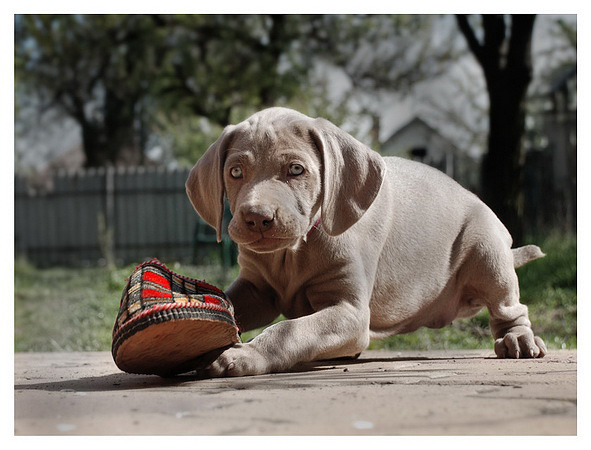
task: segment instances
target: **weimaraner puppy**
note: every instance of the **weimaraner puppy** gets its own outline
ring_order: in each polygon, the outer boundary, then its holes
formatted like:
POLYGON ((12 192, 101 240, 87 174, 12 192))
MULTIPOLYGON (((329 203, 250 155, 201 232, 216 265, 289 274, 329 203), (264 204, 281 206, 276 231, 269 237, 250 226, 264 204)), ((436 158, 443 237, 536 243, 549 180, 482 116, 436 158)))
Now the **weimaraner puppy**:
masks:
POLYGON ((242 376, 284 371, 300 362, 358 355, 374 339, 413 331, 421 327, 441 328, 457 318, 472 316, 487 306, 498 358, 543 357, 547 351, 543 340, 533 334, 526 306, 519 303, 519 287, 515 268, 544 255, 536 245, 511 249, 512 238, 498 218, 481 200, 435 168, 396 157, 383 157, 325 119, 314 119, 287 108, 268 108, 235 125, 228 126, 192 169, 186 183, 187 193, 197 213, 216 230, 220 241, 225 196, 233 216, 228 227, 229 236, 238 244, 240 274, 226 292, 234 304, 237 322, 242 332, 267 325, 282 313, 287 319, 269 327, 251 341, 224 349, 204 370, 208 376, 242 376))

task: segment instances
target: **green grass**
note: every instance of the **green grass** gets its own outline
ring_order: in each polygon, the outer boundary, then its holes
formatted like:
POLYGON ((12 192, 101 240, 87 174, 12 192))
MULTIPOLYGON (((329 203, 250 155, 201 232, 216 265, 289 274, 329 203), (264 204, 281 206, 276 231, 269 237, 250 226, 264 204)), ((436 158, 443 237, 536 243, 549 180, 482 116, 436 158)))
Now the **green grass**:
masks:
MULTIPOLYGON (((126 280, 136 265, 113 269, 101 268, 60 268, 38 269, 22 261, 15 261, 15 351, 104 351, 110 349, 112 327, 118 310, 120 297, 126 280)), ((576 271, 576 237, 554 235, 536 242, 548 256, 518 269, 523 303, 528 305, 534 331, 544 339, 549 348, 576 348, 576 271)), ((369 348, 376 349, 411 350, 492 348, 492 339, 488 326, 488 312, 484 310, 473 318, 454 321, 453 325, 437 330, 425 329, 372 342, 369 348)), ((225 289, 237 274, 237 267, 225 276, 220 267, 180 265, 164 261, 172 269, 185 275, 206 280, 225 289)), ((243 333, 243 340, 248 340, 262 330, 243 333)))
POLYGON ((547 345, 553 348, 576 348, 577 340, 577 253, 576 238, 572 236, 566 236, 553 235, 542 242, 540 246, 547 256, 539 260, 534 261, 517 270, 521 288, 522 302, 528 305, 533 328, 544 338, 547 345))
MULTIPOLYGON (((110 350, 112 329, 119 307, 119 303, 126 279, 134 271, 135 265, 126 266, 114 269, 102 268, 59 268, 37 269, 23 261, 15 261, 15 351, 101 351, 110 350)), ((164 261, 171 269, 188 276, 206 280, 215 285, 225 287, 238 272, 235 268, 225 277, 220 267, 180 265, 164 261)))

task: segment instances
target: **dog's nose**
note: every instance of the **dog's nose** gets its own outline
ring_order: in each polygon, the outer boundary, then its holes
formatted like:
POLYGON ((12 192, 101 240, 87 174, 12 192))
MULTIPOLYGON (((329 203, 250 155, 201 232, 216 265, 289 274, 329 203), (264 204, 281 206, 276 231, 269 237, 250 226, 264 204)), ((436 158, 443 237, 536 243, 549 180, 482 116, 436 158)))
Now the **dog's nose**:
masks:
POLYGON ((264 206, 257 207, 250 208, 243 213, 243 219, 247 226, 251 231, 260 231, 262 232, 267 231, 273 227, 274 223, 275 216, 275 212, 271 208, 264 206))

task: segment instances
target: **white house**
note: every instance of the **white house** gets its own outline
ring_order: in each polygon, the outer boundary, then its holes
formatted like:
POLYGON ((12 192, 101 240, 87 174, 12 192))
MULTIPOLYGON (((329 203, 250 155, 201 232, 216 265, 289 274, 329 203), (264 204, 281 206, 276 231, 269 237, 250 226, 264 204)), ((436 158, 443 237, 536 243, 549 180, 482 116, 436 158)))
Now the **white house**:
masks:
POLYGON ((385 156, 397 156, 422 162, 438 169, 450 176, 464 186, 472 190, 477 189, 479 177, 479 165, 477 160, 461 150, 418 116, 416 116, 391 135, 381 146, 381 153, 385 156))

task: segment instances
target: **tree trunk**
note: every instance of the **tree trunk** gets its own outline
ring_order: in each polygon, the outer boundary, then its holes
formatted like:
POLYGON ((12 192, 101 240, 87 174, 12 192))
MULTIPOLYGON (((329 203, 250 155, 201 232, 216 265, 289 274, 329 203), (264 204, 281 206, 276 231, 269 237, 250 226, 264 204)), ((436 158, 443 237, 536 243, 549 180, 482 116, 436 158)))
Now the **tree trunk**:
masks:
POLYGON ((119 100, 107 90, 106 96, 104 121, 93 121, 85 120, 81 121, 83 145, 86 158, 85 167, 98 167, 107 165, 120 166, 134 166, 142 163, 142 150, 136 141, 134 127, 135 115, 133 102, 126 102, 119 100))
POLYGON ((466 39, 470 49, 483 69, 489 97, 489 121, 488 150, 483 159, 481 170, 481 197, 497 215, 511 233, 515 246, 522 245, 524 236, 521 188, 522 176, 522 142, 525 130, 525 106, 527 90, 532 76, 531 43, 535 15, 513 15, 508 26, 505 17, 498 15, 482 15, 484 35, 481 43, 477 38, 466 17, 460 14, 457 18, 459 27, 466 39))
POLYGON ((86 124, 82 126, 82 136, 84 152, 86 157, 85 167, 99 167, 107 165, 120 166, 136 166, 142 162, 142 151, 138 147, 134 141, 134 131, 132 125, 128 124, 119 124, 116 129, 107 129, 103 126, 98 126, 86 124))
POLYGON ((87 122, 81 122, 82 134, 82 145, 86 159, 84 165, 86 168, 93 167, 98 167, 105 166, 109 160, 105 142, 102 136, 100 129, 96 126, 87 122))
POLYGON ((522 142, 525 124, 525 108, 524 95, 515 91, 524 90, 524 85, 516 86, 517 80, 501 80, 489 86, 490 98, 488 152, 483 159, 481 168, 482 192, 482 198, 497 215, 508 229, 513 237, 515 245, 520 245, 523 241, 523 201, 521 193, 522 179, 522 142))
POLYGON ((270 15, 271 23, 271 28, 269 34, 269 42, 267 47, 261 49, 261 58, 267 63, 267 69, 265 77, 262 81, 260 91, 261 106, 268 107, 274 106, 277 100, 278 94, 281 90, 278 85, 278 70, 279 62, 285 46, 285 40, 287 39, 285 35, 285 15, 274 14, 270 15))

